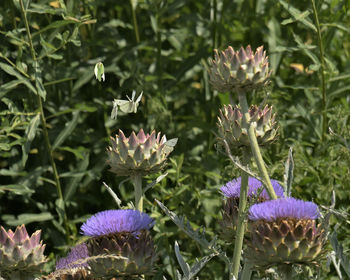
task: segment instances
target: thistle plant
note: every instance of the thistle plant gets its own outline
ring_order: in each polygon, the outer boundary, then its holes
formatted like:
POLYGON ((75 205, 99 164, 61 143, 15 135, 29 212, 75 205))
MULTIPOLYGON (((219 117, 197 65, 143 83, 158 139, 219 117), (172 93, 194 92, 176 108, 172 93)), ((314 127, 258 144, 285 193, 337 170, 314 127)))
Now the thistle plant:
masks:
MULTIPOLYGON (((235 150, 241 147, 249 147, 250 145, 247 129, 243 127, 243 117, 242 110, 237 105, 233 106, 229 104, 224 106, 220 111, 217 124, 218 130, 218 134, 217 141, 218 145, 221 150, 225 147, 224 141, 227 142, 231 150, 235 150)), ((278 127, 275 118, 275 114, 272 114, 272 108, 267 105, 262 109, 255 105, 252 105, 248 111, 251 122, 255 124, 255 133, 257 140, 259 146, 265 146, 271 143, 276 139, 278 127)))
POLYGON ((68 279, 77 280, 91 280, 95 279, 91 275, 88 265, 86 261, 89 257, 87 247, 85 243, 81 243, 72 248, 69 254, 65 257, 57 260, 56 265, 56 271, 47 276, 42 278, 44 280, 70 280, 68 279))
POLYGON ((167 141, 165 134, 161 137, 160 131, 158 134, 154 131, 149 134, 144 133, 142 128, 137 135, 133 131, 127 139, 121 129, 116 137, 111 139, 111 145, 107 150, 109 158, 108 163, 111 167, 110 171, 120 176, 129 176, 134 185, 135 195, 135 206, 137 210, 142 211, 143 209, 143 201, 142 176, 158 172, 165 167, 168 155, 172 152, 177 142, 177 138, 167 141))
POLYGON ((40 242, 41 230, 38 230, 29 236, 24 224, 16 228, 15 233, 11 229, 7 231, 2 227, 0 229, 0 275, 8 279, 33 279, 34 275, 40 272, 47 260, 44 254, 45 246, 41 240, 40 242))
POLYGON ((265 202, 251 206, 249 214, 250 241, 248 245, 247 258, 255 265, 261 268, 265 268, 272 265, 279 267, 284 270, 292 264, 310 264, 314 263, 323 255, 326 238, 326 233, 322 224, 316 221, 320 216, 318 207, 315 203, 296 199, 291 198, 282 198, 265 202))
POLYGON ((238 276, 245 225, 245 218, 244 214, 247 206, 248 184, 248 175, 245 170, 249 164, 251 156, 253 156, 258 167, 265 187, 271 199, 276 199, 277 196, 272 185, 262 158, 257 138, 260 137, 262 143, 272 141, 276 135, 275 128, 275 117, 271 115, 271 108, 266 107, 262 110, 253 105, 249 111, 246 95, 249 91, 262 89, 268 84, 270 73, 268 59, 264 50, 260 47, 253 53, 250 46, 244 49, 243 47, 237 52, 231 47, 220 53, 214 49, 214 59, 209 61, 210 66, 208 71, 211 83, 214 89, 223 92, 229 91, 238 95, 240 106, 234 108, 231 106, 224 107, 218 120, 219 135, 218 139, 218 146, 224 146, 229 155, 232 148, 242 147, 242 159, 243 167, 241 175, 241 183, 239 204, 234 253, 230 270, 230 278, 238 276), (264 142, 262 137, 266 137, 264 142))
POLYGON ((135 277, 139 275, 149 274, 153 274, 156 258, 156 254, 152 239, 149 230, 155 222, 146 214, 135 210, 128 209, 126 210, 109 210, 97 213, 86 221, 81 228, 81 233, 90 238, 86 242, 89 257, 87 261, 89 269, 94 277, 135 277))
MULTIPOLYGON (((241 177, 228 182, 223 186, 220 189, 225 198, 223 205, 223 209, 222 214, 223 219, 221 225, 221 238, 230 243, 234 240, 235 235, 238 221, 239 213, 240 191, 241 187, 241 177)), ((249 176, 248 181, 247 203, 259 203, 270 199, 268 194, 264 188, 262 182, 255 178, 249 176)), ((270 179, 275 192, 278 197, 284 197, 284 192, 282 187, 277 180, 270 179)))
POLYGON ((210 82, 212 85, 213 89, 223 92, 232 92, 239 89, 245 92, 264 87, 268 82, 270 73, 269 68, 268 58, 262 46, 257 49, 255 53, 253 53, 249 44, 245 49, 242 47, 236 52, 231 46, 221 52, 214 50, 214 59, 209 61, 210 68, 209 69, 210 82))

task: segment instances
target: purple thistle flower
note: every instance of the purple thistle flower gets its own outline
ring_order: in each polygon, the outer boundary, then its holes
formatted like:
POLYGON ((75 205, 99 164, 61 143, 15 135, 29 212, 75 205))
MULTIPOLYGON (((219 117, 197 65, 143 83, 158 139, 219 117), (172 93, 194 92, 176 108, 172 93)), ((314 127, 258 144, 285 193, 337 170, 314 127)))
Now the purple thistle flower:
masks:
MULTIPOLYGON (((227 183, 223 186, 222 185, 221 190, 224 195, 225 196, 229 198, 240 198, 241 177, 238 178, 233 180, 227 183)), ((249 185, 248 193, 248 197, 251 197, 258 194, 260 190, 263 186, 262 182, 257 179, 253 177, 249 177, 248 180, 248 187, 249 185)), ((271 179, 271 183, 274 189, 277 196, 280 197, 284 197, 283 187, 279 184, 277 180, 271 179)), ((259 196, 260 198, 269 199, 269 195, 265 189, 263 189, 259 196)))
POLYGON ((274 200, 269 200, 262 203, 251 205, 248 216, 250 220, 255 221, 259 220, 274 221, 280 218, 292 218, 300 220, 301 219, 309 219, 313 220, 317 219, 320 215, 318 207, 315 203, 301 200, 289 197, 291 198, 282 198, 274 200))
POLYGON ((85 243, 81 243, 72 248, 69 254, 65 257, 57 260, 56 265, 56 270, 62 269, 86 267, 88 264, 85 262, 80 263, 77 261, 82 260, 83 260, 89 257, 88 255, 88 251, 87 247, 85 243))
POLYGON ((137 210, 125 209, 127 210, 108 210, 96 213, 96 214, 88 219, 81 227, 81 232, 83 235, 96 237, 98 236, 107 235, 119 232, 128 232, 137 233, 141 230, 149 229, 154 225, 154 221, 148 215, 137 210))

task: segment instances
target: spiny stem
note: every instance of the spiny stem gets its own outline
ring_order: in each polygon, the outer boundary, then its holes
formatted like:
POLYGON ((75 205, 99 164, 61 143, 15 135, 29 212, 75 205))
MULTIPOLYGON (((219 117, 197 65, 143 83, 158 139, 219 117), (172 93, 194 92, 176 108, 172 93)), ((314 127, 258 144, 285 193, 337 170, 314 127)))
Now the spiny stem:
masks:
MULTIPOLYGON (((43 132, 46 145, 48 151, 49 157, 53 172, 57 191, 59 199, 63 200, 63 220, 65 228, 67 241, 69 240, 69 230, 68 221, 66 213, 63 195, 58 173, 55 162, 53 156, 53 152, 51 144, 49 138, 47 127, 46 120, 43 107, 41 98, 39 94, 37 94, 37 97, 40 114, 40 118, 42 123, 43 128, 43 132)), ((30 48, 31 55, 34 62, 38 61, 37 60, 35 52, 33 45, 32 38, 30 31, 29 25, 24 7, 23 0, 19 0, 23 17, 26 29, 28 39, 30 48)))
POLYGON ((134 186, 135 198, 135 208, 141 212, 143 211, 143 200, 142 181, 142 176, 140 175, 133 175, 132 177, 131 175, 131 180, 134 186))
POLYGON ((324 51, 323 47, 322 38, 319 20, 317 11, 315 3, 315 0, 312 0, 313 11, 315 19, 317 31, 319 50, 320 50, 321 68, 321 82, 322 102, 322 116, 323 120, 322 131, 322 140, 324 140, 327 130, 328 123, 327 118, 326 97, 326 87, 325 66, 324 51))
MULTIPOLYGON (((231 280, 233 275, 237 280, 239 271, 241 255, 242 251, 245 228, 246 223, 245 222, 246 219, 245 214, 247 204, 248 184, 248 174, 242 170, 241 175, 241 183, 240 192, 239 205, 238 220, 235 240, 233 257, 232 262, 232 269, 230 269, 231 273, 230 278, 231 280)), ((248 148, 244 148, 243 153, 243 158, 242 162, 244 166, 247 166, 250 160, 250 153, 248 148)), ((243 117, 243 123, 246 122, 243 117)), ((243 126, 247 127, 247 123, 243 126)))
POLYGON ((257 140, 255 133, 255 129, 249 119, 249 110, 247 102, 245 93, 240 91, 238 91, 239 101, 243 114, 243 119, 247 117, 248 123, 248 129, 247 127, 248 136, 253 156, 258 167, 260 175, 264 181, 264 185, 271 199, 277 199, 277 197, 273 188, 266 168, 263 160, 257 140))
POLYGON ((139 43, 140 42, 140 38, 138 28, 138 26, 136 14, 136 7, 134 7, 133 2, 133 0, 130 0, 131 9, 132 11, 133 23, 135 35, 136 43, 139 43))

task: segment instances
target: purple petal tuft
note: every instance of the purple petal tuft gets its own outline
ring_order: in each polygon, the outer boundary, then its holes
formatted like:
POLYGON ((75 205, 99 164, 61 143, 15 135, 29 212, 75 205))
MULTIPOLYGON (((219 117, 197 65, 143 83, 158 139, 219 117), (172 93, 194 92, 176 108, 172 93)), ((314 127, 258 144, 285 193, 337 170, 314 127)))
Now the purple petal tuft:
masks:
POLYGON ((253 221, 260 220, 273 221, 282 218, 309 219, 313 220, 317 219, 320 215, 318 207, 315 203, 301 200, 289 197, 291 198, 282 198, 274 200, 269 200, 262 203, 256 204, 250 207, 248 218, 253 221))
POLYGON ((69 254, 65 257, 58 260, 57 259, 56 266, 56 270, 62 269, 73 268, 84 267, 89 265, 85 262, 80 263, 79 260, 83 260, 87 258, 88 258, 88 251, 87 247, 85 243, 81 243, 72 248, 69 254))
MULTIPOLYGON (((225 184, 225 185, 221 187, 221 191, 223 192, 224 196, 231 198, 232 197, 240 197, 241 177, 238 178, 233 180, 225 184)), ((248 190, 248 196, 250 197, 255 195, 260 192, 260 188, 263 188, 263 184, 260 181, 253 177, 249 177, 248 182, 249 189, 248 190)), ((275 180, 271 179, 271 183, 274 189, 277 196, 280 197, 284 197, 283 189, 281 185, 275 180)), ((263 189, 259 196, 261 198, 269 199, 269 195, 265 189, 263 189)))
POLYGON ((99 212, 87 220, 81 227, 81 234, 88 236, 98 236, 112 234, 118 232, 137 232, 143 229, 149 229, 153 226, 154 222, 146 213, 142 213, 137 210, 125 209, 127 210, 108 210, 99 212))

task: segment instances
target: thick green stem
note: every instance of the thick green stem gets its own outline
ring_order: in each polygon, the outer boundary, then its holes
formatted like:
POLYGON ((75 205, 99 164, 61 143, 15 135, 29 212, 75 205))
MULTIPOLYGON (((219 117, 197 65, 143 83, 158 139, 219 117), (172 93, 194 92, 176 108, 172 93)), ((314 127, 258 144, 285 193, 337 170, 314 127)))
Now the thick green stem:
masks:
POLYGON ((242 273, 241 280, 249 280, 251 279, 253 264, 247 261, 244 264, 243 270, 242 273))
POLYGON ((133 1, 134 0, 130 0, 131 7, 132 13, 133 23, 135 35, 136 43, 139 43, 140 42, 140 38, 138 28, 138 26, 136 14, 136 6, 134 6, 133 1))
POLYGON ((260 150, 257 140, 255 132, 255 128, 254 124, 250 122, 249 109, 248 106, 245 93, 243 92, 238 92, 239 96, 239 100, 243 114, 243 119, 245 118, 249 121, 247 122, 248 126, 247 131, 250 144, 253 156, 258 167, 260 175, 264 181, 264 185, 271 199, 277 199, 277 197, 274 190, 272 185, 266 168, 260 150))
MULTIPOLYGON (((65 209, 64 199, 63 197, 61 185, 59 180, 59 176, 53 156, 53 152, 51 144, 49 138, 47 127, 46 120, 43 107, 41 98, 39 94, 37 94, 38 107, 39 107, 41 123, 42 123, 44 137, 49 156, 50 161, 53 172, 54 178, 59 199, 63 200, 63 220, 66 232, 67 242, 69 239, 69 232, 68 221, 65 209)), ((37 61, 35 50, 33 46, 32 37, 30 31, 29 25, 24 7, 23 0, 19 0, 23 17, 25 25, 29 43, 31 55, 34 62, 37 61)))
MULTIPOLYGON (((248 174, 242 170, 241 175, 241 183, 240 192, 239 207, 238 220, 236 234, 232 263, 232 267, 230 270, 230 278, 231 280, 233 275, 237 280, 239 271, 241 255, 242 251, 244 235, 245 231, 246 219, 245 215, 247 203, 248 185, 248 174)), ((250 158, 250 153, 248 148, 245 148, 243 152, 243 158, 242 162, 244 166, 248 165, 250 158)))
POLYGON ((131 177, 131 180, 134 186, 135 198, 135 208, 141 212, 143 211, 143 200, 142 181, 142 176, 140 175, 135 175, 131 177))
POLYGON ((322 130, 322 140, 324 140, 325 135, 327 131, 328 122, 327 119, 326 89, 325 65, 324 53, 320 25, 318 17, 317 9, 316 8, 315 0, 312 0, 313 11, 315 19, 317 31, 319 49, 320 53, 321 67, 321 82, 322 102, 322 117, 323 121, 322 130))

